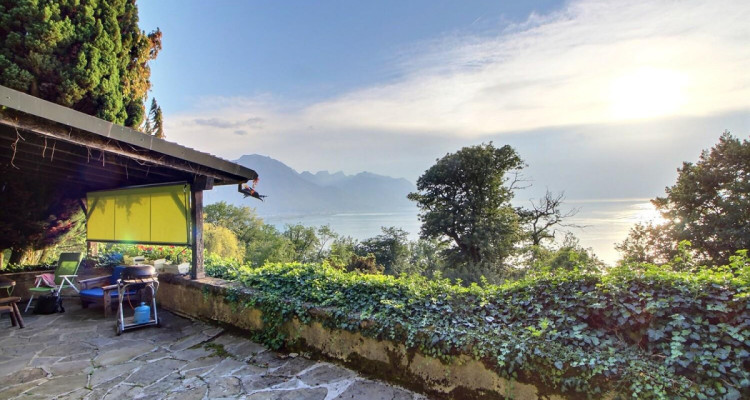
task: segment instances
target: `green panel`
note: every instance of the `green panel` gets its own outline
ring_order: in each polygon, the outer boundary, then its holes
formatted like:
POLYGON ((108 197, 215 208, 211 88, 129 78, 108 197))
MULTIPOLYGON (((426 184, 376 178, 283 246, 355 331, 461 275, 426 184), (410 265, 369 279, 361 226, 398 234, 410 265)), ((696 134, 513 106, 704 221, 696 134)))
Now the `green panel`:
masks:
POLYGON ((94 241, 169 244, 190 244, 190 187, 187 183, 167 186, 145 187, 88 193, 89 214, 87 220, 87 240, 94 241))
POLYGON ((87 240, 96 241, 113 241, 115 237, 114 231, 115 227, 114 223, 115 207, 115 197, 100 193, 89 193, 87 196, 87 202, 89 209, 89 214, 87 220, 87 240))
POLYGON ((146 243, 151 242, 150 229, 151 208, 150 193, 145 193, 141 190, 123 190, 121 194, 116 197, 115 218, 115 241, 127 242, 146 243))
POLYGON ((183 185, 162 188, 168 190, 151 194, 151 208, 152 212, 151 223, 151 240, 155 243, 189 243, 189 227, 188 222, 190 217, 189 208, 188 197, 190 193, 189 188, 183 185))

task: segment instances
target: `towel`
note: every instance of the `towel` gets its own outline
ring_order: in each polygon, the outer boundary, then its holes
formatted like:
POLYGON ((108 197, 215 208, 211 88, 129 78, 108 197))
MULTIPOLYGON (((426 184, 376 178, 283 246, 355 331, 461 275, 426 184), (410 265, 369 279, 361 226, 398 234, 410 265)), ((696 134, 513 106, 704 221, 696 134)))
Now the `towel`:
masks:
POLYGON ((55 275, 52 273, 47 273, 36 276, 35 282, 35 286, 39 286, 41 284, 40 283, 45 286, 52 287, 56 287, 55 280, 55 275))

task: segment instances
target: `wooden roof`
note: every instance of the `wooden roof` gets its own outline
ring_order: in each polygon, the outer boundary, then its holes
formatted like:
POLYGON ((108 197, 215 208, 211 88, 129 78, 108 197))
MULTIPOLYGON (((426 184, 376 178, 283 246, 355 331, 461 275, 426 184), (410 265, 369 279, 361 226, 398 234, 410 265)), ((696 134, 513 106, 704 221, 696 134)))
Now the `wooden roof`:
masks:
POLYGON ((214 185, 234 184, 256 179, 258 175, 255 171, 224 159, 151 136, 5 87, 0 86, 0 177, 6 174, 20 175, 32 184, 36 181, 48 184, 70 185, 79 193, 133 186, 180 182, 213 181, 214 185))

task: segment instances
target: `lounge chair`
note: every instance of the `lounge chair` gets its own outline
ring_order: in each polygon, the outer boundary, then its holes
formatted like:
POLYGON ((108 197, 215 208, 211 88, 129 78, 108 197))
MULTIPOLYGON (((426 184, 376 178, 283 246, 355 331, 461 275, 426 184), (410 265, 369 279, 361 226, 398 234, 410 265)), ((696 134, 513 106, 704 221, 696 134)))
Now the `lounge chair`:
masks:
MULTIPOLYGON (((118 287, 117 282, 120 278, 126 266, 115 266, 111 275, 88 279, 79 281, 81 288, 79 293, 81 301, 82 308, 87 308, 89 304, 95 304, 104 306, 104 315, 106 319, 109 316, 113 308, 118 302, 118 287)), ((140 295, 138 290, 129 290, 125 294, 130 301, 139 305, 140 295)))
POLYGON ((71 279, 76 278, 78 269, 83 258, 83 253, 62 253, 59 258, 57 266, 54 273, 54 281, 53 286, 47 286, 47 283, 42 279, 42 275, 37 275, 37 286, 29 289, 30 297, 24 312, 27 312, 35 296, 50 293, 55 293, 59 296, 60 292, 64 289, 69 287, 74 289, 76 292, 80 292, 71 279))

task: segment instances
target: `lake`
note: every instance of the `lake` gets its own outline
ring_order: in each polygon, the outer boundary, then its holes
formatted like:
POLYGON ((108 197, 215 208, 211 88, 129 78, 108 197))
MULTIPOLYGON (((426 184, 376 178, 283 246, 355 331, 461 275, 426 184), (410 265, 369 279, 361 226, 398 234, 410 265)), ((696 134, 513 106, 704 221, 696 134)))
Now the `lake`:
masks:
MULTIPOLYGON (((586 227, 580 229, 576 228, 569 229, 577 236, 584 247, 591 248, 598 257, 610 265, 620 258, 613 245, 625 239, 630 228, 636 223, 655 219, 659 217, 648 199, 638 198, 629 199, 567 199, 565 203, 566 209, 574 208, 579 210, 578 214, 568 220, 572 223, 586 227)), ((417 216, 417 208, 389 212, 375 213, 346 213, 323 215, 277 216, 262 217, 264 221, 283 231, 286 224, 299 224, 316 227, 328 224, 338 234, 361 240, 373 237, 381 233, 381 227, 395 226, 408 232, 411 240, 417 240, 421 224, 417 216)), ((557 236, 562 238, 565 233, 561 233, 557 236)))

